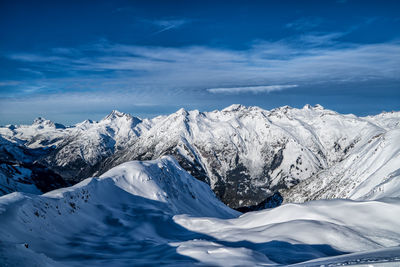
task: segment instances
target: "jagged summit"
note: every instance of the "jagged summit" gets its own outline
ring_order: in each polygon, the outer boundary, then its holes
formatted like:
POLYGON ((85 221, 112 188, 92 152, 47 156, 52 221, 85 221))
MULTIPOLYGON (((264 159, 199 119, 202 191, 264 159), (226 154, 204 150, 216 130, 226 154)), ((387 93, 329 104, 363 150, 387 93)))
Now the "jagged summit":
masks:
POLYGON ((121 118, 123 117, 129 119, 133 118, 133 116, 127 113, 121 112, 117 110, 112 110, 111 113, 110 113, 102 120, 108 120, 112 119, 121 118))
POLYGON ((269 112, 257 106, 247 106, 240 104, 234 104, 225 108, 220 111, 215 111, 213 112, 231 113, 237 113, 250 112, 254 113, 269 112))
POLYGON ((314 106, 309 105, 311 104, 307 104, 305 105, 304 105, 303 109, 313 109, 320 110, 324 110, 324 107, 323 106, 319 104, 315 104, 314 106))
POLYGON ((224 112, 230 112, 243 110, 248 108, 247 107, 243 105, 239 104, 233 104, 221 110, 224 112))
POLYGON ((187 109, 181 108, 175 112, 174 115, 178 115, 179 117, 179 115, 186 116, 190 113, 186 110, 187 109))
POLYGON ((132 128, 136 126, 138 124, 142 122, 142 120, 138 118, 131 115, 132 114, 122 112, 115 110, 114 110, 98 123, 107 123, 112 122, 110 123, 117 124, 113 127, 119 129, 124 128, 127 130, 126 128, 132 128))
POLYGON ((33 125, 35 125, 41 127, 50 127, 58 129, 65 129, 65 126, 61 124, 57 123, 52 122, 54 121, 48 120, 42 117, 38 117, 33 121, 33 125))
POLYGON ((273 109, 269 112, 274 113, 278 113, 282 112, 286 113, 288 110, 292 110, 293 109, 292 107, 288 105, 286 105, 276 108, 273 109))
POLYGON ((320 110, 324 110, 324 107, 322 105, 318 104, 316 104, 315 106, 314 104, 314 109, 320 110))
POLYGON ((48 125, 52 125, 55 124, 51 121, 41 117, 37 117, 33 122, 33 124, 37 125, 42 124, 48 125))

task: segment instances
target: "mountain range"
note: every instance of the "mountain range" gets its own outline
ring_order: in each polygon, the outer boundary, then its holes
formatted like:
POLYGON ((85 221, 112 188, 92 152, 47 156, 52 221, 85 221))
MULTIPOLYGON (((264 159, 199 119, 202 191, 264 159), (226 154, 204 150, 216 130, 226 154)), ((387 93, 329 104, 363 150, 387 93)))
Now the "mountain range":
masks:
POLYGON ((386 197, 400 197, 400 112, 385 112, 374 116, 358 117, 351 114, 343 115, 318 105, 314 106, 306 105, 301 110, 287 106, 271 110, 239 105, 233 105, 224 109, 207 112, 179 110, 173 114, 160 116, 150 119, 141 119, 125 113, 114 111, 98 122, 89 120, 67 127, 42 118, 36 119, 32 125, 7 125, 0 128, 0 195, 16 191, 38 194, 79 182, 89 177, 102 175, 112 168, 128 161, 137 160, 154 160, 166 155, 172 155, 183 169, 199 180, 209 184, 215 195, 232 209, 259 209, 276 206, 283 203, 300 202, 320 199, 345 198, 357 200, 370 200, 386 197))

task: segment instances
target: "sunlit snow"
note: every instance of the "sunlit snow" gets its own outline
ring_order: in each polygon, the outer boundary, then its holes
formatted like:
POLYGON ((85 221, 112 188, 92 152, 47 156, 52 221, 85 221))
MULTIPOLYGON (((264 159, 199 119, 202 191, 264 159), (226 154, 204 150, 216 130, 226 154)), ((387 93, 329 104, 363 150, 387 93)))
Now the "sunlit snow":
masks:
POLYGON ((89 178, 72 187, 56 190, 40 196, 23 193, 11 193, 0 198, 0 260, 2 266, 119 266, 161 265, 182 266, 194 265, 217 266, 271 266, 293 264, 308 266, 333 263, 345 265, 377 262, 394 264, 400 261, 400 218, 400 202, 398 198, 389 198, 373 201, 323 200, 300 204, 287 204, 280 207, 241 215, 220 202, 207 185, 197 180, 184 171, 172 157, 164 157, 158 160, 143 162, 128 162, 112 169, 99 178, 89 178))

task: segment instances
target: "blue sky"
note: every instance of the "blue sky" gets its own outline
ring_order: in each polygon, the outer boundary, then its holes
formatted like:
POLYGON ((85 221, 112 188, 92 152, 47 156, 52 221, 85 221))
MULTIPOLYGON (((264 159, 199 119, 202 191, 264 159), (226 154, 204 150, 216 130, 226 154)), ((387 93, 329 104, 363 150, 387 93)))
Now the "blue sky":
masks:
POLYGON ((0 6, 0 124, 31 123, 35 117, 42 116, 68 125, 89 118, 97 120, 103 117, 114 108, 141 117, 150 117, 173 112, 182 107, 204 111, 223 108, 234 103, 259 106, 268 109, 284 105, 299 107, 309 104, 319 104, 342 113, 353 113, 359 115, 375 114, 382 111, 399 110, 400 105, 400 1, 359 1, 353 0, 321 1, 54 1, 12 1, 2 0, 0 6))

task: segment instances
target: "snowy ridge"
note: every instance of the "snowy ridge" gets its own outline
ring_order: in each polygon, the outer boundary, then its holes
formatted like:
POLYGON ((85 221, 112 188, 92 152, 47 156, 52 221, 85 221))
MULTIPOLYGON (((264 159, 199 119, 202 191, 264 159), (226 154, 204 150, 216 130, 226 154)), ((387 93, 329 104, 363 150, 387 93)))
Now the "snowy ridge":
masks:
POLYGON ((219 201, 207 185, 197 180, 184 171, 172 157, 164 157, 158 160, 143 162, 128 162, 114 168, 98 178, 89 178, 72 187, 55 190, 41 196, 21 193, 13 193, 0 197, 0 265, 5 266, 100 266, 164 265, 173 266, 279 266, 291 264, 306 266, 312 262, 337 263, 344 265, 350 262, 399 261, 400 221, 395 214, 400 214, 400 198, 361 202, 346 200, 330 200, 310 202, 306 204, 287 204, 277 208, 258 212, 251 212, 241 215, 219 201))
MULTIPOLYGON (((400 261, 399 247, 400 237, 398 216, 392 216, 400 211, 399 199, 387 199, 379 201, 359 202, 347 200, 332 200, 316 201, 303 204, 287 204, 274 209, 247 213, 237 218, 224 220, 209 218, 197 218, 184 215, 178 215, 174 217, 175 221, 189 230, 206 234, 225 244, 237 244, 262 253, 266 258, 264 263, 259 263, 260 255, 252 259, 259 265, 269 264, 273 262, 286 265, 305 261, 301 266, 319 266, 323 264, 341 263, 340 265, 346 265, 350 263, 368 263, 368 258, 371 262, 400 261), (319 259, 313 263, 309 263, 313 259, 319 259)), ((208 260, 210 265, 215 260, 222 266, 230 265, 223 260, 226 253, 206 255, 203 251, 207 248, 213 250, 221 249, 212 242, 202 241, 190 241, 177 244, 180 253, 202 260, 208 260)), ((229 247, 224 252, 233 252, 229 247)), ((252 265, 248 262, 242 265, 252 265)))
POLYGON ((342 197, 356 199, 369 199, 393 195, 388 187, 396 186, 399 174, 397 150, 400 146, 396 133, 400 126, 400 112, 383 113, 375 116, 359 117, 352 115, 344 115, 325 109, 320 105, 313 106, 307 105, 300 109, 284 106, 270 111, 255 107, 247 107, 240 105, 233 105, 219 111, 205 112, 180 110, 167 116, 160 116, 153 119, 139 119, 124 113, 113 111, 100 122, 86 121, 64 129, 58 128, 47 122, 41 128, 36 125, 0 127, 0 134, 9 141, 24 145, 28 149, 41 148, 48 152, 35 160, 70 181, 76 182, 93 175, 97 176, 122 163, 133 160, 147 160, 156 159, 164 155, 173 155, 182 167, 199 180, 206 182, 223 202, 234 208, 258 204, 279 191, 284 197, 284 201, 297 202, 314 199, 342 197))
POLYGON ((345 198, 356 199, 378 199, 384 197, 400 197, 400 128, 373 136, 367 143, 355 150, 347 158, 328 169, 323 171, 299 184, 299 185, 283 193, 285 202, 302 202, 315 199, 345 198))
POLYGON ((172 221, 172 215, 184 213, 193 216, 211 216, 221 218, 231 218, 240 214, 226 206, 218 200, 208 186, 192 177, 180 167, 172 157, 164 157, 158 160, 147 162, 128 162, 111 170, 99 178, 89 178, 72 187, 55 190, 41 196, 19 193, 12 193, 0 198, 0 266, 16 265, 25 266, 36 264, 41 266, 80 265, 86 261, 94 266, 103 263, 123 265, 124 262, 132 264, 132 257, 137 257, 140 264, 140 257, 144 257, 144 264, 154 261, 161 261, 160 252, 165 253, 166 261, 172 262, 179 261, 181 257, 167 258, 174 248, 167 243, 169 239, 173 240, 192 235, 183 231, 172 221), (145 259, 146 253, 150 253, 153 259, 145 259), (137 248, 142 246, 147 249, 136 252, 137 248), (104 250, 101 246, 107 246, 108 252, 104 250))

